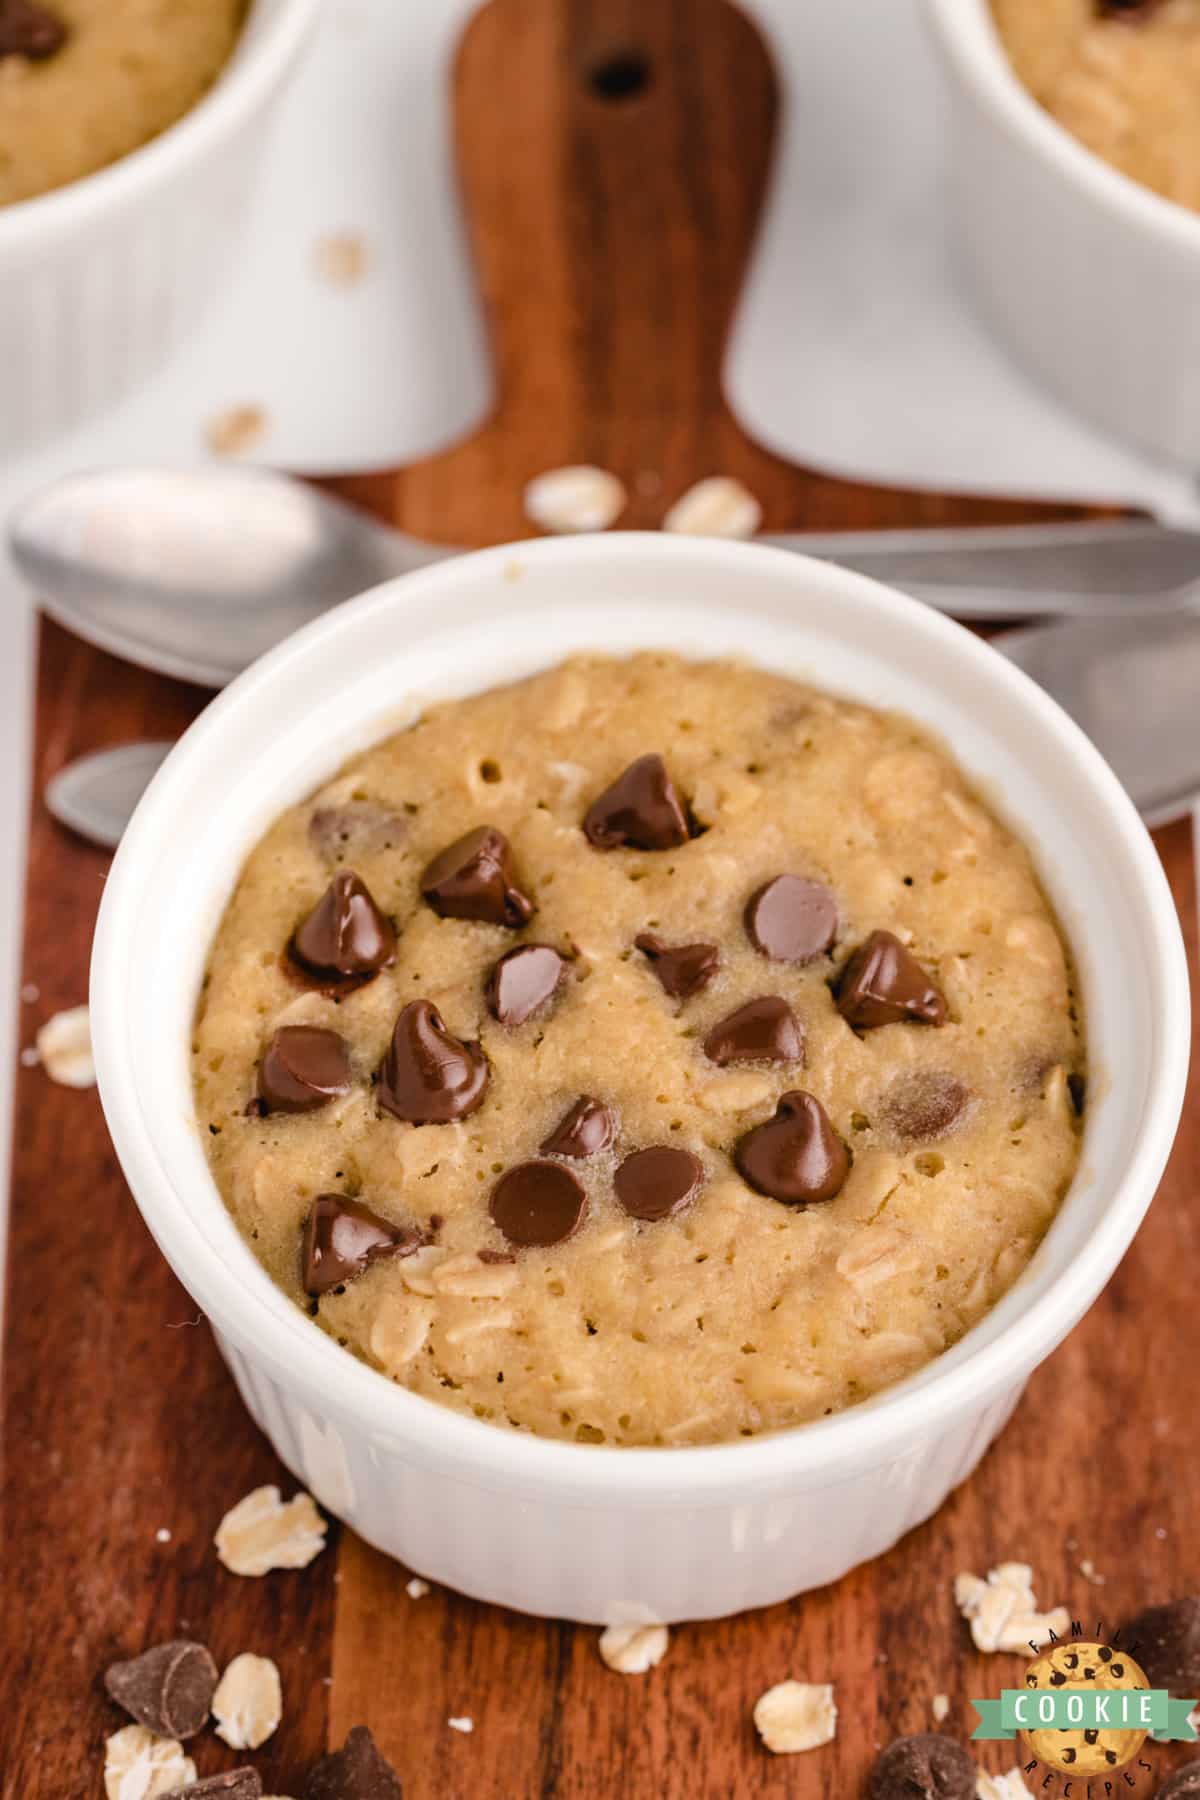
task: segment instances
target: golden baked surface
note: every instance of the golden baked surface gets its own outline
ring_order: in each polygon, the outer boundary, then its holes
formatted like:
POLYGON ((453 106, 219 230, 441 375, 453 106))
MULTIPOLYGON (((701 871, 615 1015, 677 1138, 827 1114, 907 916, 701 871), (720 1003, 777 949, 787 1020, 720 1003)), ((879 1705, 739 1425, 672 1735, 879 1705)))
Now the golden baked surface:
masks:
MULTIPOLYGON (((910 724, 735 663, 694 664, 664 653, 623 660, 579 659, 521 684, 430 709, 415 725, 360 756, 320 792, 282 816, 250 856, 218 931, 195 1023, 194 1096, 214 1175, 237 1223, 270 1274, 342 1344, 414 1391, 495 1422, 561 1438, 625 1445, 706 1443, 793 1425, 852 1404, 921 1366, 971 1327, 1020 1275, 1053 1217, 1078 1162, 1079 1127, 1071 1090, 1084 1065, 1068 955, 1023 846, 969 793, 952 762, 910 724), (286 949, 335 879, 352 869, 396 928, 394 959, 364 983, 334 992, 286 949), (441 916, 421 889, 430 859, 483 824, 510 840, 515 885, 535 909, 526 924, 441 916), (647 752, 660 752, 696 835, 665 849, 598 848, 581 827, 598 795, 647 752), (475 1109, 451 1123, 409 1123, 380 1104, 412 1090, 408 1050, 387 1066, 394 1025, 432 1001, 475 1109), (335 1032, 346 1044, 348 1091, 306 1112, 262 1111, 260 1063, 277 1030, 298 1024, 335 1032), (370 1258, 344 1283, 303 1286, 302 1234, 318 1195, 351 1199, 422 1248, 370 1258), (567 1172, 587 1197, 575 1234, 539 1247, 511 1241, 492 1216, 503 1176, 532 1159, 567 1172), (827 896, 835 939, 807 961, 781 960, 751 943, 746 902, 781 872, 809 879, 827 896), (917 962, 926 1015, 851 1025, 846 964, 879 931, 891 933, 917 962), (800 1205, 756 1190, 739 1170, 776 1182, 771 1158, 746 1152, 746 1139, 793 1093, 827 1126, 790 1175, 840 1190, 800 1205), (616 1172, 633 1152, 659 1146, 691 1153, 701 1184, 673 1215, 630 1217, 616 1172), (564 957, 561 983, 525 1023, 502 1023, 490 975, 499 958, 521 944, 547 944, 564 957), (610 1109, 615 1142, 587 1158, 540 1155, 544 1141, 582 1095, 610 1109), (666 992, 659 962, 634 942, 649 931, 667 946, 708 945, 707 980, 683 999, 666 992), (738 1060, 756 1034, 724 1022, 748 1001, 771 1001, 767 1043, 784 1061, 738 1060)), ((668 1196, 653 1177, 634 1198, 643 1213, 668 1196)), ((762 912, 757 931, 780 950, 780 915, 762 912)), ((291 1076, 273 1064, 265 1087, 287 1098, 291 1076)))
POLYGON ((1141 0, 1141 4, 1105 5, 1102 0, 990 0, 995 20, 1018 77, 1045 109, 1088 148, 1138 182, 1187 207, 1200 210, 1200 0, 1141 0))
POLYGON ((232 53, 246 10, 246 0, 46 0, 47 7, 67 29, 63 46, 41 61, 14 54, 0 57, 0 206, 42 194, 105 167, 161 133, 191 109, 209 88, 232 53))

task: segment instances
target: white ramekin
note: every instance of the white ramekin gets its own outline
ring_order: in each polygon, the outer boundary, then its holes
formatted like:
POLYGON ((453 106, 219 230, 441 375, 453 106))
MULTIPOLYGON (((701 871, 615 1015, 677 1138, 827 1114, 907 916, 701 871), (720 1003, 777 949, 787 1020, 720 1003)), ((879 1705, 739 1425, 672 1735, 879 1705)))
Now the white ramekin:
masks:
POLYGON ((317 14, 319 0, 256 0, 233 56, 211 91, 172 128, 109 167, 45 195, 0 210, 0 456, 23 450, 110 405, 159 367, 197 320, 217 287, 234 249, 272 109, 317 14))
POLYGON ((1194 468, 1200 461, 1200 217, 1134 182, 1088 150, 1047 114, 1018 81, 994 26, 988 0, 925 0, 947 80, 951 114, 950 174, 954 228, 967 279, 982 314, 1032 374, 1071 406, 1120 437, 1194 468))
POLYGON ((1009 1414, 1027 1377, 1094 1300, 1132 1237, 1158 1182, 1179 1114, 1188 1054, 1187 969, 1178 922, 1157 856, 1131 804, 1098 753, 1044 692, 958 625, 866 579, 773 549, 660 535, 619 534, 512 546, 457 559, 380 588, 324 617, 259 662, 214 701, 167 760, 129 825, 107 883, 93 954, 92 1025, 101 1096, 117 1152, 143 1216, 178 1275, 211 1320, 248 1408, 301 1481, 367 1539, 438 1582, 526 1611, 589 1620, 714 1616, 771 1602, 834 1579, 929 1515, 974 1466, 1009 1414), (275 815, 322 783, 350 753, 409 720, 428 699, 465 694, 539 670, 580 649, 619 653, 650 646, 739 657, 918 718, 951 745, 972 777, 1027 838, 1080 961, 1094 1077, 1081 1172, 1031 1269, 986 1320, 945 1356, 869 1404, 792 1432, 711 1449, 623 1450, 539 1440, 490 1426, 406 1392, 344 1352, 271 1283, 237 1233, 210 1176, 189 1093, 190 1023, 211 937, 245 856, 275 815))

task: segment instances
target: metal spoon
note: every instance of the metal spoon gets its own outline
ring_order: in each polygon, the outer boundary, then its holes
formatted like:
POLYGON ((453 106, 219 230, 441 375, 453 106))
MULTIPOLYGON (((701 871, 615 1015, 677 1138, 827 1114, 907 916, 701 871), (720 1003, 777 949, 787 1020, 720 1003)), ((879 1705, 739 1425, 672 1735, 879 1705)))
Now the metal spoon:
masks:
MULTIPOLYGON (((84 639, 137 664, 206 686, 221 687, 270 646, 336 603, 383 580, 456 553, 386 527, 304 482, 241 466, 214 465, 192 470, 119 468, 69 477, 24 502, 9 520, 13 556, 51 616, 84 639)), ((1189 604, 1200 589, 1200 532, 1176 530, 1148 520, 1047 526, 770 536, 763 541, 828 559, 888 581, 958 617, 1013 618, 1034 615, 1120 613, 1189 604)))
MULTIPOLYGON (((1196 698, 1200 691, 1200 616, 1187 612, 1072 621, 1002 633, 991 640, 993 647, 1018 664, 1066 708, 1106 756, 1149 825, 1180 815, 1200 792, 1200 732, 1196 727, 1196 698)), ((54 816, 92 841, 114 849, 138 799, 169 745, 136 744, 82 759, 57 775, 46 791, 46 802, 54 816)))

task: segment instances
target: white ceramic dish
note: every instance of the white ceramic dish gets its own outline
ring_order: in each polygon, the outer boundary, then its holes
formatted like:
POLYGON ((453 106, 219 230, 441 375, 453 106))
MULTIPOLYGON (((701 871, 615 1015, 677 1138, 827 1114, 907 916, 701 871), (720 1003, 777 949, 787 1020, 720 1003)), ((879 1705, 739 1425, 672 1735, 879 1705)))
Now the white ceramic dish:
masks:
POLYGON ((1038 688, 959 626, 871 581, 781 551, 661 535, 616 534, 488 550, 386 585, 330 614, 268 655, 215 700, 162 767, 129 826, 106 886, 93 956, 92 1025, 101 1096, 119 1157, 144 1217, 173 1267, 210 1319, 248 1407, 299 1479, 365 1537, 436 1581, 527 1611, 599 1622, 638 1614, 673 1620, 755 1607, 832 1580, 930 1514, 974 1466, 1011 1411, 1026 1378, 1084 1312, 1111 1274, 1151 1199, 1177 1124, 1188 1055, 1187 971, 1180 931, 1159 861, 1131 805, 1094 748, 1038 688), (787 1434, 708 1449, 620 1450, 540 1440, 495 1428, 405 1392, 340 1349, 276 1289, 241 1240, 210 1177, 190 1098, 189 1028, 211 937, 244 857, 273 817, 328 777, 348 754, 408 720, 427 699, 469 693, 547 666, 578 649, 618 652, 668 644, 695 656, 734 655, 918 717, 950 743, 967 769, 1029 840, 1080 961, 1095 1078, 1081 1173, 1031 1269, 986 1320, 947 1355, 869 1404, 787 1434))
POLYGON ((0 210, 0 456, 22 450, 112 404, 158 367, 201 315, 233 253, 271 112, 317 15, 319 0, 255 0, 233 57, 210 92, 174 126, 117 163, 58 190, 0 210))
POLYGON ((1016 78, 993 23, 988 0, 924 0, 947 79, 954 141, 948 159, 954 227, 967 277, 981 312, 1034 376, 1074 408, 1124 439, 1194 468, 1200 463, 1200 217, 1139 185, 1086 149, 1039 106, 1016 78))

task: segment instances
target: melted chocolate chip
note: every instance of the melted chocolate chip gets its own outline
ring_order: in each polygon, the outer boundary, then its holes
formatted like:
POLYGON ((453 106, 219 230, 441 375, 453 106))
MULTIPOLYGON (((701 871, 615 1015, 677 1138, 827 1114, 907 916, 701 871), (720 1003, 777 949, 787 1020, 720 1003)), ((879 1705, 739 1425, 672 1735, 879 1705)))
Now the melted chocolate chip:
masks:
POLYGON ((354 1278, 373 1262, 389 1256, 410 1254, 423 1244, 422 1235, 410 1227, 394 1225, 360 1202, 334 1193, 317 1196, 306 1219, 302 1247, 302 1282, 307 1293, 317 1296, 354 1278))
POLYGON ((266 1112, 301 1113, 314 1110, 349 1092, 351 1077, 348 1046, 343 1038, 329 1029, 304 1025, 291 1025, 278 1029, 266 1048, 259 1067, 258 1096, 266 1112))
POLYGON ((582 827, 592 846, 604 850, 627 846, 647 851, 668 849, 687 843, 690 834, 687 815, 661 756, 653 752, 637 759, 589 806, 582 827))
POLYGON ((644 932, 635 937, 635 947, 646 955, 662 988, 671 998, 686 999, 708 986, 720 967, 720 952, 716 945, 702 942, 670 946, 654 933, 644 932))
POLYGON ((461 1040, 448 1029, 436 1007, 428 1000, 418 999, 405 1006, 396 1020, 390 1045, 380 1071, 376 1096, 385 1110, 401 1120, 417 1124, 454 1122, 470 1115, 482 1104, 489 1080, 489 1066, 478 1042, 461 1040))
POLYGON ((615 1137, 615 1120, 611 1109, 600 1101, 589 1096, 581 1096, 540 1146, 542 1155, 557 1155, 577 1159, 587 1159, 608 1148, 615 1137))
POLYGON ((136 1721, 158 1736, 187 1740, 205 1726, 218 1679, 217 1666, 205 1645, 187 1640, 175 1640, 154 1647, 133 1659, 112 1664, 105 1673, 104 1682, 108 1695, 136 1721))
POLYGON ((830 890, 820 883, 789 874, 781 874, 758 889, 747 902, 744 912, 744 925, 751 942, 760 953, 774 960, 800 964, 808 963, 828 951, 835 940, 838 922, 836 903, 830 890))
POLYGON ((524 944, 504 954, 493 967, 485 990, 488 1009, 501 1024, 515 1026, 522 1024, 552 999, 565 975, 566 961, 557 950, 542 944, 524 944))
POLYGON ((370 801, 347 801, 340 804, 317 808, 312 815, 308 826, 309 839, 317 853, 329 863, 338 864, 361 855, 375 854, 394 847, 407 835, 407 822, 398 815, 370 801))
POLYGON ((850 1169, 850 1157, 817 1098, 801 1090, 790 1090, 780 1098, 774 1117, 751 1130, 738 1141, 734 1154, 735 1164, 747 1183, 757 1191, 786 1204, 805 1204, 831 1200, 841 1191, 850 1169))
POLYGON ((402 1800, 401 1785, 391 1766, 381 1755, 368 1728, 358 1725, 351 1730, 342 1749, 322 1757, 311 1770, 302 1790, 302 1800, 402 1800))
POLYGON ((1186 1596, 1168 1604, 1144 1609, 1120 1628, 1119 1636, 1143 1669, 1152 1688, 1165 1688, 1176 1698, 1192 1698, 1200 1688, 1200 1596, 1186 1596))
POLYGON ((711 1028, 704 1040, 704 1051, 709 1060, 720 1066, 743 1062, 787 1063, 803 1061, 804 1035, 790 1005, 779 996, 765 996, 746 1003, 724 1017, 711 1028))
POLYGON ((396 939, 391 923, 381 911, 363 882, 352 870, 339 871, 311 913, 298 925, 289 946, 292 959, 307 974, 315 975, 321 981, 370 978, 395 960, 396 939))
POLYGON ((260 1800, 263 1793, 261 1778, 256 1770, 249 1767, 241 1768, 203 1778, 186 1786, 170 1790, 162 1796, 162 1800, 260 1800))
POLYGON ((903 1076, 891 1086, 882 1103, 883 1122, 895 1136, 909 1143, 929 1142, 947 1137, 963 1119, 971 1104, 971 1091, 955 1076, 939 1071, 915 1071, 903 1076))
POLYGON ((1177 1769, 1157 1791, 1156 1800, 1194 1800, 1194 1797, 1200 1797, 1200 1761, 1193 1761, 1177 1769))
POLYGON ((628 1216, 644 1221, 657 1222, 678 1214, 691 1201, 704 1179, 704 1170, 699 1158, 687 1150, 670 1146, 653 1146, 630 1153, 616 1169, 614 1187, 618 1201, 628 1216))
POLYGON ((976 1768, 968 1752, 955 1740, 935 1734, 919 1734, 896 1740, 877 1756, 871 1771, 868 1791, 871 1800, 973 1800, 976 1793, 976 1768))
POLYGON ((44 60, 58 51, 66 41, 67 33, 65 24, 54 14, 29 0, 0 0, 0 60, 8 56, 21 56, 29 60, 44 60))
POLYGON ((943 995, 904 945, 891 932, 876 930, 845 964, 837 986, 837 1008, 847 1022, 860 1031, 908 1020, 940 1026, 946 1022, 947 1010, 943 995))
POLYGON ((520 1247, 546 1247, 565 1241, 579 1228, 587 1209, 587 1194, 576 1176, 557 1162, 534 1160, 513 1167, 503 1175, 493 1190, 489 1208, 492 1219, 509 1242, 520 1247))
POLYGON ((482 826, 464 835, 434 857, 421 876, 421 894, 439 916, 481 921, 517 929, 526 923, 534 911, 533 902, 517 887, 511 846, 504 834, 491 826, 482 826))

